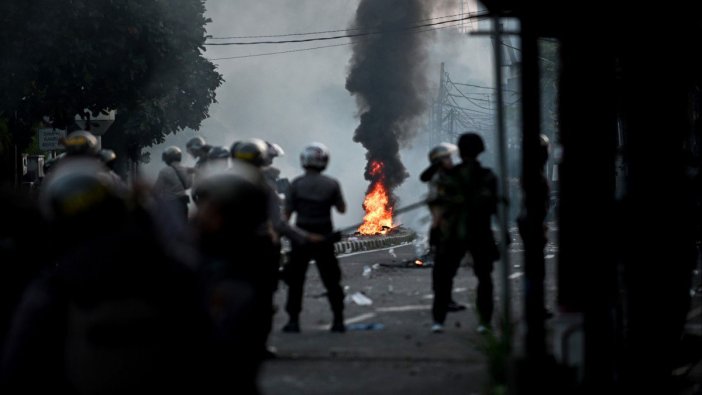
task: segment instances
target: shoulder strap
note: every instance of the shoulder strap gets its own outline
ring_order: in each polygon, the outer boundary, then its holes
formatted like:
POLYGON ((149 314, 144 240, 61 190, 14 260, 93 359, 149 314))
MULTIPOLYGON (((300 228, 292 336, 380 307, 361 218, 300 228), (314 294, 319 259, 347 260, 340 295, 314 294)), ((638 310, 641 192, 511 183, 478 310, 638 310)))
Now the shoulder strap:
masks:
POLYGON ((169 165, 174 171, 181 182, 182 185, 184 189, 185 190, 189 189, 188 188, 187 184, 183 178, 181 174, 178 170, 178 169, 171 165, 169 165))

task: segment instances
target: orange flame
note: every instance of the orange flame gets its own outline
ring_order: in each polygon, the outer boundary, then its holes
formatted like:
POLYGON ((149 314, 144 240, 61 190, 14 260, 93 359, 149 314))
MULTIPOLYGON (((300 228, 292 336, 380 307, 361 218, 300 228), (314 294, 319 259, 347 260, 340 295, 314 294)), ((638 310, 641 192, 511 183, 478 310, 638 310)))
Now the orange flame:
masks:
POLYGON ((363 207, 366 212, 363 220, 363 224, 358 228, 358 232, 365 235, 386 234, 392 227, 392 208, 389 203, 390 202, 387 190, 383 183, 382 166, 382 162, 372 162, 369 173, 375 177, 379 177, 372 185, 364 200, 363 207))

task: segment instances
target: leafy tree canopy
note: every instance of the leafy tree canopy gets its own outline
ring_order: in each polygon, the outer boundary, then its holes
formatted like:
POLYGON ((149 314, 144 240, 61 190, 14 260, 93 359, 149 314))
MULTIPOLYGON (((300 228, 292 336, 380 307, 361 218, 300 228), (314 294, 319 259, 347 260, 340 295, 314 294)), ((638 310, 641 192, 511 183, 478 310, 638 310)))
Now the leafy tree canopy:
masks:
POLYGON ((133 144, 144 146, 163 141, 164 136, 186 127, 197 129, 201 121, 207 117, 209 105, 215 101, 215 90, 223 81, 215 66, 202 56, 208 19, 204 17, 204 0, 24 0, 0 2, 0 89, 0 117, 12 120, 11 124, 31 125, 48 115, 58 127, 70 126, 74 116, 86 108, 95 114, 104 109, 118 109, 118 121, 108 134, 121 133, 133 144))

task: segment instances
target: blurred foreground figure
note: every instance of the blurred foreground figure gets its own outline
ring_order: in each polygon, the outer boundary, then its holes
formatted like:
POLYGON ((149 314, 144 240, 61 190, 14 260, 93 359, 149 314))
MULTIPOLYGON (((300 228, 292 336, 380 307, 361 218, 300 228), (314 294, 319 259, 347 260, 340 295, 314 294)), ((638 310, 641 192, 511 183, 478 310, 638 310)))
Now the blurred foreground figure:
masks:
POLYGON ((217 167, 215 168, 225 169, 229 167, 230 150, 228 147, 220 146, 212 146, 207 155, 207 165, 211 167, 217 167))
POLYGON ((274 190, 280 195, 287 197, 289 191, 290 183, 288 179, 280 176, 281 173, 279 169, 273 165, 273 161, 277 157, 285 155, 284 149, 277 144, 266 141, 267 148, 267 158, 266 163, 263 164, 262 170, 268 181, 274 186, 274 190))
POLYGON ((231 169, 222 169, 203 175, 195 187, 198 198, 198 210, 194 218, 200 247, 204 256, 203 275, 205 287, 205 299, 215 326, 217 350, 216 375, 229 392, 241 394, 258 394, 256 382, 260 365, 264 357, 264 349, 271 321, 272 290, 277 275, 269 263, 280 254, 273 246, 268 218, 268 207, 265 181, 256 167, 234 159, 231 169))
POLYGON ((2 343, 7 333, 11 319, 26 287, 40 272, 48 267, 47 261, 50 253, 44 244, 50 237, 35 200, 25 193, 0 187, 0 243, 0 356, 3 349, 2 343))
POLYGON ((99 151, 99 146, 97 138, 90 132, 82 130, 78 130, 70 133, 62 142, 65 148, 66 157, 98 157, 99 151))
MULTIPOLYGON (((297 213, 296 226, 308 232, 324 235, 333 235, 333 226, 331 216, 332 206, 340 213, 346 212, 346 205, 338 181, 321 173, 326 169, 329 159, 329 151, 322 143, 313 143, 303 150, 300 157, 302 166, 305 170, 305 174, 293 180, 285 206, 285 215, 288 220, 293 213, 297 213)), ((333 314, 331 332, 345 332, 343 312, 344 306, 341 284, 341 271, 334 252, 333 237, 319 243, 311 244, 302 244, 293 240, 290 261, 286 266, 286 278, 289 286, 286 308, 289 318, 288 323, 284 326, 283 332, 300 332, 299 315, 302 309, 302 300, 306 273, 310 260, 314 259, 322 281, 326 289, 333 314)))
POLYGON ((211 381, 203 379, 207 362, 209 322, 201 306, 193 267, 169 254, 156 223, 145 209, 122 194, 113 184, 102 163, 92 158, 66 158, 59 163, 44 183, 40 198, 42 212, 47 219, 52 237, 48 247, 56 258, 52 266, 28 288, 16 313, 3 349, 0 390, 3 394, 26 393, 73 393, 77 394, 128 393, 206 392, 202 387, 211 381))
MULTIPOLYGON (((545 221, 550 207, 550 188, 545 172, 545 167, 549 158, 550 144, 548 137, 542 134, 540 138, 540 142, 538 155, 539 175, 530 181, 523 178, 521 181, 523 190, 529 189, 533 192, 529 196, 535 204, 524 199, 521 204, 520 213, 517 219, 518 230, 525 247, 535 246, 534 250, 538 249, 543 251, 548 241, 547 237, 548 227, 545 221), (533 185, 527 185, 527 181, 533 183, 533 185)), ((545 265, 543 261, 539 264, 525 265, 525 280, 527 284, 525 288, 525 297, 528 307, 524 310, 528 320, 534 317, 541 319, 549 318, 553 314, 543 306, 544 295, 543 290, 543 285, 536 286, 536 284, 543 284, 545 276, 545 265)))
MULTIPOLYGON (((267 208, 266 213, 266 228, 258 230, 264 237, 265 242, 270 244, 264 249, 271 252, 260 256, 260 264, 265 267, 267 280, 262 285, 261 294, 262 296, 260 310, 261 335, 265 334, 263 341, 264 346, 272 328, 273 308, 273 295, 277 289, 281 259, 281 245, 280 238, 284 236, 300 244, 304 244, 323 240, 323 236, 307 232, 291 225, 282 218, 282 203, 276 190, 275 180, 271 179, 267 171, 272 163, 270 145, 262 140, 256 138, 236 142, 232 145, 231 154, 235 163, 245 163, 253 166, 264 182, 263 186, 266 197, 267 208)), ((265 348, 266 356, 271 357, 272 353, 265 348)))

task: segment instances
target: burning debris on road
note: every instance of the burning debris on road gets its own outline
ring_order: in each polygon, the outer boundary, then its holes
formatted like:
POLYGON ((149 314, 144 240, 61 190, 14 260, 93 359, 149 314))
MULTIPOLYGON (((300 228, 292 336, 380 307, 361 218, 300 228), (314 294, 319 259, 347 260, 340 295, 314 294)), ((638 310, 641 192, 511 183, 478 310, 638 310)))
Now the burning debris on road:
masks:
POLYGON ((370 164, 370 169, 369 174, 373 179, 369 187, 369 190, 364 200, 363 207, 366 212, 363 223, 358 229, 358 233, 365 235, 387 234, 392 229, 393 209, 391 203, 390 196, 387 189, 383 163, 375 161, 370 164))
MULTIPOLYGON (((401 146, 407 143, 418 132, 421 122, 421 116, 427 109, 425 95, 429 86, 427 78, 428 52, 426 45, 430 40, 431 35, 405 34, 388 34, 379 36, 371 40, 358 40, 353 43, 353 53, 346 82, 346 89, 356 97, 359 112, 360 124, 355 130, 353 140, 363 145, 367 149, 366 158, 365 177, 370 183, 363 204, 365 215, 363 224, 357 230, 362 235, 385 235, 393 229, 392 219, 396 201, 393 192, 409 175, 401 160, 399 152, 401 146)), ((412 25, 413 21, 429 19, 432 9, 430 2, 397 0, 385 1, 361 0, 353 25, 380 30, 412 25)))

